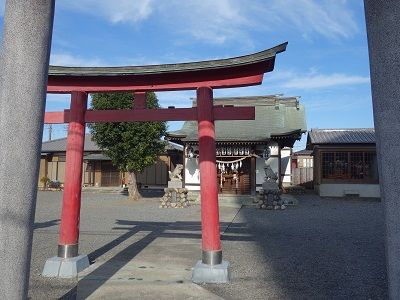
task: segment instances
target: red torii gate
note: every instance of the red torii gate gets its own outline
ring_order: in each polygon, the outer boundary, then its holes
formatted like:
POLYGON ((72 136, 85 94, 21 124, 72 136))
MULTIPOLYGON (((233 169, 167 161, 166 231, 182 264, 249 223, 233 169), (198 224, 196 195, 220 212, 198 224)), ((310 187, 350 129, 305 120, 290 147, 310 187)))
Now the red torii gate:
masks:
MULTIPOLYGON (((58 250, 58 260, 74 258, 78 256, 79 227, 81 199, 82 166, 84 149, 85 123, 102 122, 116 122, 198 120, 198 125, 202 232, 202 266, 213 268, 222 264, 222 254, 220 236, 216 162, 214 120, 246 120, 255 118, 255 107, 213 107, 213 89, 239 87, 262 84, 264 73, 273 71, 276 54, 286 50, 287 42, 270 49, 249 55, 226 59, 188 63, 126 67, 62 67, 50 66, 47 93, 68 93, 72 94, 70 109, 62 112, 46 112, 44 122, 48 124, 69 123, 66 154, 66 170, 58 250), (197 108, 146 109, 146 91, 173 91, 176 90, 197 90, 197 108), (87 110, 88 92, 132 91, 134 95, 133 109, 123 110, 107 110, 103 111, 87 110)), ((215 281, 215 273, 208 277, 202 270, 200 277, 194 280, 205 282, 215 281)), ((222 282, 220 277, 217 281, 222 282)))

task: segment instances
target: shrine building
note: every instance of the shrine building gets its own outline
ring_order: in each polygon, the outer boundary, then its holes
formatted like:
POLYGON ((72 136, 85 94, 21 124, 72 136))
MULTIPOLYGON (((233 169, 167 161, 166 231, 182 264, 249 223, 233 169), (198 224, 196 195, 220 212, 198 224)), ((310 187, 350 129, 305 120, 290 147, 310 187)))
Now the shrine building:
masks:
MULTIPOLYGON (((255 120, 215 121, 216 143, 216 155, 218 190, 220 194, 255 195, 261 188, 265 177, 264 168, 266 161, 276 173, 280 175, 278 180, 280 186, 291 183, 290 161, 291 149, 296 140, 300 139, 303 133, 307 132, 304 107, 296 97, 268 96, 255 96, 249 97, 214 98, 214 105, 223 107, 232 106, 255 106, 255 120)), ((199 155, 197 125, 197 121, 185 121, 181 129, 167 133, 166 139, 184 146, 184 186, 191 191, 200 191, 199 155)), ((196 107, 196 99, 192 105, 196 107)))
POLYGON ((380 192, 376 145, 375 128, 346 128, 344 129, 313 129, 308 133, 307 142, 307 149, 312 150, 312 155, 314 159, 313 165, 314 189, 320 196, 327 197, 336 197, 353 196, 379 198, 380 192))

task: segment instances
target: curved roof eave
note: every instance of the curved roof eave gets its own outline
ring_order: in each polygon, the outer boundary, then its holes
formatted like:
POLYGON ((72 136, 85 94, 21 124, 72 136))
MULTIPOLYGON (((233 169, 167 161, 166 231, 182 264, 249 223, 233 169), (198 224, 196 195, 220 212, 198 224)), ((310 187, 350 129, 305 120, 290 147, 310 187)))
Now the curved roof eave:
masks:
POLYGON ((136 66, 110 67, 77 67, 55 66, 49 66, 49 76, 99 76, 148 75, 156 74, 175 73, 199 71, 223 69, 233 67, 237 67, 260 63, 274 59, 277 53, 280 53, 286 50, 287 42, 285 42, 272 48, 252 54, 236 57, 224 59, 203 61, 183 63, 154 65, 136 66))

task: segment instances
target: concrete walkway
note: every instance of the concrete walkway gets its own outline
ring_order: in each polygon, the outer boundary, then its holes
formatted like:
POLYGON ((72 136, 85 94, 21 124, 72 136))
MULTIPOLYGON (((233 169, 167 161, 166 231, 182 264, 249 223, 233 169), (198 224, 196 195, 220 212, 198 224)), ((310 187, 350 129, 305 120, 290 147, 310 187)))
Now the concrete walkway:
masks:
POLYGON ((40 274, 45 260, 56 253, 61 197, 59 192, 41 192, 38 198, 31 277, 30 295, 32 299, 264 299, 386 299, 386 278, 383 239, 383 220, 380 202, 372 200, 346 199, 322 199, 314 195, 295 196, 300 203, 283 211, 263 211, 250 207, 220 207, 223 256, 232 264, 232 283, 215 285, 209 284, 197 285, 190 282, 192 268, 201 255, 201 239, 200 206, 193 206, 187 209, 159 209, 157 199, 149 198, 133 203, 127 201, 125 196, 119 195, 83 193, 80 252, 88 254, 93 264, 76 279, 72 280, 42 278, 40 274))
MULTIPOLYGON (((192 267, 201 256, 200 246, 201 228, 199 221, 152 222, 118 221, 119 229, 126 229, 125 236, 135 236, 124 249, 106 260, 97 260, 90 269, 80 274, 77 290, 77 299, 188 299, 223 299, 218 296, 191 282, 192 267)), ((225 231, 234 218, 239 209, 221 208, 221 234, 225 231)), ((187 218, 190 214, 194 219, 198 219, 198 205, 188 209, 180 210, 187 218)), ((158 210, 157 214, 163 213, 166 209, 158 209, 158 202, 147 200, 152 202, 151 210, 158 210)))

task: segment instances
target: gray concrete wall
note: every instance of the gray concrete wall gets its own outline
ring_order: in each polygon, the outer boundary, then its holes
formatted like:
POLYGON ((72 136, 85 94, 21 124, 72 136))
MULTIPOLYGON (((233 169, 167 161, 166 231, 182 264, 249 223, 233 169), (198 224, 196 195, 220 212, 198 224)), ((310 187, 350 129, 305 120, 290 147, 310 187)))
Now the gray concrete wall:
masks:
POLYGON ((25 299, 27 295, 31 253, 33 220, 35 208, 44 113, 46 93, 47 77, 54 9, 54 0, 7 0, 4 21, 4 28, 1 57, 0 92, 0 230, 0 294, 2 299, 25 299), (19 168, 14 168, 17 161, 19 168))
POLYGON ((381 194, 385 209, 387 266, 389 286, 389 294, 391 299, 400 299, 400 183, 400 141, 398 137, 400 132, 400 4, 400 0, 364 0, 368 40, 374 117, 379 171, 381 187, 381 194))
POLYGON ((360 198, 361 197, 367 197, 380 198, 380 189, 379 184, 320 184, 317 189, 320 196, 325 197, 343 197, 347 195, 354 195, 358 194, 360 198))

